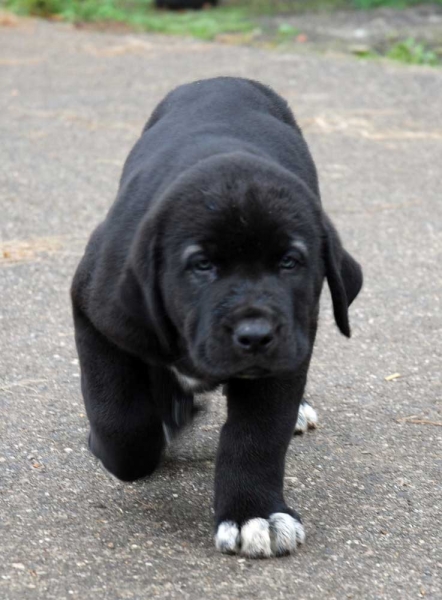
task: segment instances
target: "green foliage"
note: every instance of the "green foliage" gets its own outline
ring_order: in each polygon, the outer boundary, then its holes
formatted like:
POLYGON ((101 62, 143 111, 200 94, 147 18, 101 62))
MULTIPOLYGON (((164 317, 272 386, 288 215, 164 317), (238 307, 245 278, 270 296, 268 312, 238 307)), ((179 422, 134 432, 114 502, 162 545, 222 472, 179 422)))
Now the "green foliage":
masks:
POLYGON ((352 0, 353 5, 357 8, 362 9, 370 9, 382 7, 388 7, 402 9, 411 6, 425 3, 442 4, 442 0, 434 0, 430 1, 422 0, 352 0))
POLYGON ((417 42, 414 38, 410 38, 397 43, 388 51, 387 56, 388 58, 409 64, 424 65, 434 66, 439 64, 439 59, 435 52, 427 48, 421 43, 417 42))
POLYGON ((37 16, 46 17, 51 15, 60 13, 66 3, 64 0, 12 0, 6 2, 6 6, 14 10, 20 14, 29 14, 37 16))
MULTIPOLYGON (((134 21, 143 21, 142 17, 154 12, 153 7, 154 0, 2 0, 5 5, 19 13, 46 17, 52 15, 60 15, 66 18, 81 20, 114 20, 127 22, 134 21)), ((297 12, 308 10, 317 10, 355 7, 362 9, 367 9, 385 6, 401 8, 422 3, 426 0, 224 0, 216 10, 217 20, 224 21, 226 27, 231 27, 236 18, 242 19, 247 15, 269 13, 297 12)), ((192 18, 199 22, 196 30, 214 31, 218 29, 205 14, 191 11, 192 18)), ((181 18, 182 14, 163 12, 160 17, 170 24, 173 19, 177 22, 176 29, 180 29, 179 22, 187 20, 181 18)), ((442 0, 433 0, 433 3, 442 4, 442 0)), ((243 31, 244 27, 238 26, 235 30, 243 31)), ((159 22, 155 18, 156 27, 159 22)))
POLYGON ((172 12, 155 10, 153 6, 153 0, 6 0, 6 6, 20 13, 46 17, 55 14, 68 21, 108 21, 121 22, 143 30, 180 35, 191 35, 198 38, 210 40, 220 33, 225 32, 246 32, 252 30, 255 26, 247 16, 247 10, 239 6, 225 7, 221 6, 217 10, 172 12))
MULTIPOLYGON (((28 14, 44 17, 55 15, 69 21, 109 21, 125 23, 138 29, 180 35, 191 35, 195 37, 209 40, 224 32, 235 33, 247 33, 257 28, 253 18, 260 14, 291 13, 306 10, 328 10, 346 7, 371 8, 379 6, 388 6, 403 7, 407 5, 418 4, 421 0, 224 0, 216 9, 210 10, 176 12, 155 10, 154 0, 0 0, 7 7, 21 14, 28 14)), ((409 59, 396 59, 417 64, 432 64, 433 59, 428 50, 418 48, 419 44, 409 48, 404 42, 404 48, 392 49, 394 56, 409 56, 409 59)), ((289 24, 281 24, 277 33, 278 41, 288 41, 299 32, 289 24)), ((432 0, 441 5, 442 0, 432 0)))
POLYGON ((278 38, 280 41, 289 40, 291 39, 300 33, 300 30, 292 26, 291 24, 287 23, 281 23, 278 28, 277 32, 278 38))
POLYGON ((124 21, 128 23, 146 30, 179 35, 184 35, 189 34, 195 37, 208 40, 212 39, 217 35, 224 32, 245 32, 250 31, 254 28, 254 24, 247 19, 245 11, 238 9, 220 9, 216 11, 209 10, 207 11, 187 11, 179 14, 175 13, 160 13, 152 11, 143 15, 142 14, 134 15, 124 21))
POLYGON ((330 10, 340 8, 347 8, 352 5, 352 0, 247 0, 225 0, 225 2, 232 5, 247 6, 250 11, 255 14, 296 13, 309 11, 330 10))
POLYGON ((363 9, 367 9, 383 7, 387 6, 389 7, 402 8, 408 5, 417 4, 411 0, 353 0, 353 4, 358 8, 363 9))

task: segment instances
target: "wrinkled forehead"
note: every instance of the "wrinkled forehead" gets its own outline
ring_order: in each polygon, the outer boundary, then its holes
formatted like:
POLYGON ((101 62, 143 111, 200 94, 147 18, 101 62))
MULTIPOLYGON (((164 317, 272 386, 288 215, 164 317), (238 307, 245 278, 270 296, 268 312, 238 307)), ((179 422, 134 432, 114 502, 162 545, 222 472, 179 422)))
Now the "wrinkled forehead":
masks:
POLYGON ((174 226, 173 243, 177 252, 181 252, 190 247, 198 246, 210 255, 212 259, 228 260, 271 258, 281 255, 292 247, 297 246, 307 252, 315 253, 319 247, 321 236, 318 216, 314 206, 289 193, 277 194, 269 190, 265 193, 261 190, 249 190, 248 194, 243 196, 218 198, 202 195, 187 202, 178 202, 175 208, 173 218, 169 220, 169 228, 174 226))

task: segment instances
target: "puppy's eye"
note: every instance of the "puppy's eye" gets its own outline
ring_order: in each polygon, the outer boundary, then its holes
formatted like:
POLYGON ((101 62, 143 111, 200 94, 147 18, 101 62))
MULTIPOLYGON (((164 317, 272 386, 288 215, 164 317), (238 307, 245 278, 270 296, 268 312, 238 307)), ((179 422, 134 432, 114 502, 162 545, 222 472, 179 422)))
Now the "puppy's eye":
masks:
POLYGON ((292 254, 286 254, 282 259, 279 264, 280 268, 286 270, 292 270, 294 269, 301 264, 301 260, 297 257, 292 254))
POLYGON ((194 257, 191 261, 191 267, 194 271, 201 272, 207 272, 213 270, 214 266, 212 262, 206 257, 201 255, 194 257))

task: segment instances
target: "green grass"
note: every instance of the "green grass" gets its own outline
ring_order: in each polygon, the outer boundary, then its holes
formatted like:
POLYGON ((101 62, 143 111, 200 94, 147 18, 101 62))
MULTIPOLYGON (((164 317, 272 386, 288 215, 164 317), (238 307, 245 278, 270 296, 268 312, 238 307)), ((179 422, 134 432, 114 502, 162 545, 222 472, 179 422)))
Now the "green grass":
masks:
MULTIPOLYGON (((177 12, 159 11, 154 8, 154 0, 0 0, 0 4, 20 14, 28 14, 44 17, 57 16, 62 19, 73 22, 117 22, 126 24, 137 29, 179 35, 189 35, 203 39, 210 40, 222 33, 244 33, 251 32, 257 27, 255 17, 267 14, 300 12, 307 10, 330 10, 349 7, 365 9, 381 6, 401 7, 421 3, 421 0, 223 0, 218 8, 211 10, 177 12)), ((278 42, 288 41, 298 33, 293 28, 289 29, 281 27, 277 34, 278 42)), ((441 5, 442 0, 432 0, 441 5)), ((401 53, 406 55, 406 49, 401 53)))
POLYGON ((386 56, 391 59, 408 64, 423 65, 435 66, 441 63, 436 53, 429 49, 423 44, 418 42, 412 37, 394 44, 387 53, 386 56))
POLYGON ((187 11, 181 13, 155 10, 153 6, 153 0, 6 0, 6 6, 20 14, 29 14, 44 17, 56 15, 65 20, 75 22, 101 22, 105 21, 125 23, 137 29, 179 35, 191 35, 198 38, 209 40, 224 32, 249 32, 256 26, 248 15, 248 11, 242 6, 221 6, 217 10, 187 11))
POLYGON ((417 41, 413 38, 407 38, 407 39, 399 41, 381 51, 368 48, 366 49, 362 48, 361 51, 355 51, 354 54, 361 59, 376 59, 385 58, 411 65, 417 65, 438 66, 442 64, 442 53, 435 52, 422 43, 417 41))
POLYGON ((281 23, 278 28, 277 33, 277 41, 280 42, 289 41, 293 39, 297 35, 301 33, 299 29, 296 28, 290 24, 286 23, 281 23))

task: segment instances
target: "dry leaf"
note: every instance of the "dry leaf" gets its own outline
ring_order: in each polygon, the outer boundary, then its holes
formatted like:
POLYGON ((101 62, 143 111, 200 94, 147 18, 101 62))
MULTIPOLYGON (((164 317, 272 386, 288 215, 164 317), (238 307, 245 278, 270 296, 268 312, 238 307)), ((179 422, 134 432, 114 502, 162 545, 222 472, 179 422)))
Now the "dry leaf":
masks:
POLYGON ((401 374, 399 373, 394 373, 390 375, 385 377, 385 381, 391 381, 397 379, 401 377, 401 374))

